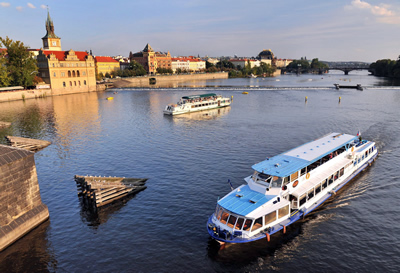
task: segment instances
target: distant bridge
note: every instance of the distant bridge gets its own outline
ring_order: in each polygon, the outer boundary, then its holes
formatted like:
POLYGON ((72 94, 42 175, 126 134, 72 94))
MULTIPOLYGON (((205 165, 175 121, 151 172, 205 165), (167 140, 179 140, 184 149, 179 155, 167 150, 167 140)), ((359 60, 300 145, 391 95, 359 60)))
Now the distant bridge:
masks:
POLYGON ((346 76, 347 75, 348 75, 350 71, 357 70, 369 70, 369 66, 348 66, 350 67, 344 66, 333 66, 335 67, 330 67, 326 70, 339 70, 344 72, 346 76))

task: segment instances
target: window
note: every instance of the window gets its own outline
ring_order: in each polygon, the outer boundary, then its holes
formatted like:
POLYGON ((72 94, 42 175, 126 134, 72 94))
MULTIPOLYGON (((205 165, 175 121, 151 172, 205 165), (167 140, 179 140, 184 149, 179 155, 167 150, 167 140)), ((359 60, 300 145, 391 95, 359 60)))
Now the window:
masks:
POLYGON ((321 185, 317 185, 315 188, 315 195, 317 195, 321 190, 321 185))
POLYGON ((56 77, 56 72, 55 73, 54 71, 53 76, 56 77))
POLYGON ((293 181, 296 180, 298 177, 298 172, 293 173, 290 177, 292 182, 293 181))
POLYGON ((344 168, 340 169, 339 177, 343 176, 344 172, 344 168))
POLYGON ((229 218, 229 213, 228 213, 225 211, 223 211, 220 221, 221 223, 226 224, 227 222, 228 216, 229 218))
POLYGON ((65 72, 61 72, 61 77, 65 77, 65 72))
POLYGON ((86 85, 86 80, 84 80, 84 85, 86 85))
POLYGON ((68 71, 68 77, 71 77, 71 71, 68 71))
POLYGON ((230 215, 227 225, 232 228, 234 227, 237 219, 238 218, 232 215, 230 215))
POLYGON ((288 215, 289 213, 289 205, 288 205, 284 207, 283 207, 278 210, 278 217, 279 219, 283 217, 288 215))
POLYGON ((76 81, 74 81, 74 85, 77 86, 76 81))
POLYGON ((75 77, 76 77, 75 71, 72 71, 72 76, 75 77))
POLYGON ((328 183, 328 179, 325 179, 322 184, 322 189, 325 189, 327 187, 328 183))
POLYGON ((77 77, 80 77, 80 71, 78 69, 77 73, 77 77))
POLYGON ((266 225, 275 221, 276 219, 276 211, 274 211, 264 216, 264 220, 265 224, 266 225))
POLYGON ((244 218, 239 217, 236 224, 235 229, 240 230, 241 230, 244 222, 244 218))
POLYGON ((216 216, 218 220, 220 220, 223 212, 223 209, 221 208, 217 211, 216 216))
POLYGON ((86 76, 86 72, 84 70, 82 73, 83 76, 86 76))
POLYGON ((254 231, 262 227, 262 217, 259 218, 255 220, 252 228, 251 231, 254 231))
POLYGON ((301 172, 300 176, 304 175, 305 173, 306 175, 306 167, 302 169, 301 168, 301 172))
POLYGON ((333 175, 331 175, 328 179, 328 183, 329 185, 333 183, 334 179, 333 180, 333 175))
POLYGON ((78 80, 79 86, 81 86, 81 82, 79 81, 78 80))
POLYGON ((66 87, 66 83, 64 81, 63 83, 63 87, 66 87))
POLYGON ((243 229, 244 231, 248 231, 250 229, 252 222, 252 220, 250 219, 246 219, 245 223, 244 224, 243 229))
POLYGON ((308 193, 308 199, 310 199, 314 197, 314 189, 311 189, 308 193))
POLYGON ((300 205, 299 203, 300 206, 304 204, 306 201, 306 194, 303 194, 300 198, 300 205))

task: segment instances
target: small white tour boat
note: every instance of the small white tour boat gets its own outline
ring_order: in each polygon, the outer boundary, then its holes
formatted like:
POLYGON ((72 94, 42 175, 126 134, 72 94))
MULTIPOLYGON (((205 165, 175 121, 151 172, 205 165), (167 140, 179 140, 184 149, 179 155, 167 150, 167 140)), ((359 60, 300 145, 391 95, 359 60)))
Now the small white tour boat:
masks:
POLYGON ((177 104, 168 104, 164 109, 163 113, 167 115, 175 115, 205 110, 223 107, 229 106, 232 100, 229 98, 225 98, 220 95, 212 93, 207 94, 186 96, 183 96, 177 104))
POLYGON ((221 243, 243 243, 265 238, 269 241, 271 235, 281 230, 285 233, 286 227, 303 217, 315 209, 340 189, 360 172, 374 161, 378 153, 374 142, 360 139, 359 133, 355 136, 337 133, 331 133, 318 139, 300 146, 282 154, 267 159, 252 166, 254 174, 245 178, 246 184, 235 189, 218 201, 215 212, 208 218, 207 229, 211 237, 221 243))

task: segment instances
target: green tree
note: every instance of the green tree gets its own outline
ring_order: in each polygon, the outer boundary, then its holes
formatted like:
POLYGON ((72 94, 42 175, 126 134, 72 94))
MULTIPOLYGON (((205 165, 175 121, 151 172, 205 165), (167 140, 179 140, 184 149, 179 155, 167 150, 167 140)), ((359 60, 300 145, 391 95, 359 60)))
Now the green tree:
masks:
POLYGON ((11 82, 11 78, 7 70, 6 63, 5 53, 0 53, 0 87, 8 87, 11 82))
POLYGON ((33 81, 35 76, 38 70, 35 59, 31 57, 30 52, 26 50, 29 48, 25 46, 21 41, 15 41, 15 42, 7 37, 5 38, 0 37, 0 44, 3 44, 7 51, 8 56, 5 63, 7 71, 11 79, 10 84, 14 86, 21 86, 25 87, 33 85, 33 81))
POLYGON ((142 76, 147 74, 147 73, 143 66, 137 62, 133 60, 130 62, 129 69, 133 71, 133 75, 136 76, 142 76))

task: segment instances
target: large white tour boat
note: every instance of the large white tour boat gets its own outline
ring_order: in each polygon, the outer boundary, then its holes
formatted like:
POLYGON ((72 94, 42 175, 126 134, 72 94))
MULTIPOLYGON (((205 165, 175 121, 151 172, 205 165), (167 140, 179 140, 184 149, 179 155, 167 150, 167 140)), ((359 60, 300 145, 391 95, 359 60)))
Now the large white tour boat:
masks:
POLYGON ((286 227, 312 211, 334 194, 360 172, 374 161, 378 153, 374 142, 361 139, 361 136, 355 136, 337 133, 331 133, 320 138, 279 155, 267 159, 252 166, 254 174, 245 178, 246 184, 235 189, 218 201, 215 212, 208 219, 207 228, 211 237, 222 243, 243 243, 265 238, 269 241, 271 235, 281 230, 285 233, 286 227))
POLYGON ((186 96, 183 96, 177 104, 169 104, 165 107, 164 114, 171 115, 175 115, 205 110, 223 107, 229 106, 231 103, 231 98, 225 98, 219 95, 212 93, 207 94, 186 96))

